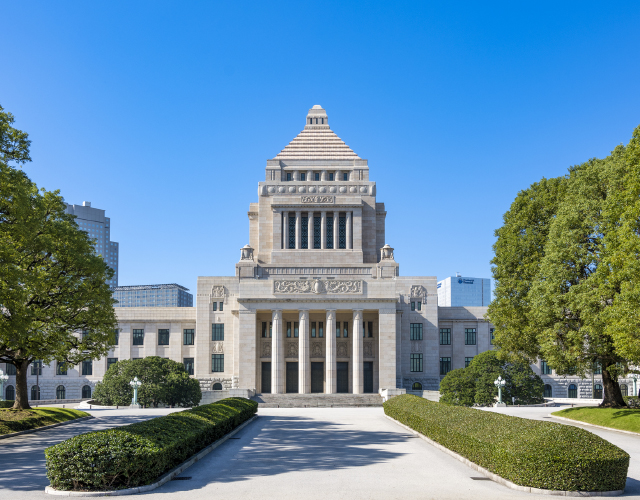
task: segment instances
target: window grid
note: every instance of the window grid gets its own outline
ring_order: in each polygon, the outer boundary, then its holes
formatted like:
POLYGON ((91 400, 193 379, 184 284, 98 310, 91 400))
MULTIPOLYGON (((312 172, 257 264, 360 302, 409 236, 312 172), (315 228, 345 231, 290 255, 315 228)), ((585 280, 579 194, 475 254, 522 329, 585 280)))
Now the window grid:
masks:
POLYGON ((68 371, 66 363, 62 362, 57 362, 56 373, 56 375, 62 375, 60 376, 67 375, 68 371))
POLYGON ((302 217, 301 224, 301 248, 304 249, 308 249, 308 217, 302 217))
POLYGON ((193 329, 184 329, 183 332, 183 344, 186 345, 194 345, 195 330, 193 329))
POLYGON ((311 337, 314 338, 316 337, 316 322, 311 322, 311 337))
POLYGON ((93 360, 90 359, 82 361, 82 375, 92 375, 92 361, 93 360))
POLYGON ((169 345, 169 329, 159 329, 158 332, 158 345, 169 345))
POLYGON ((476 329, 474 328, 469 328, 465 329, 465 345, 476 345, 476 329))
POLYGON ((416 304, 418 312, 419 311, 421 311, 421 307, 422 303, 421 301, 417 301, 416 304))
POLYGON ((286 336, 287 338, 291 338, 292 334, 292 326, 291 322, 287 322, 286 325, 286 336))
POLYGON ((66 399, 66 390, 64 386, 63 385, 59 385, 56 389, 56 399, 61 400, 66 399))
POLYGON ((107 370, 113 365, 117 363, 118 362, 118 358, 107 358, 107 370))
POLYGON ((541 373, 547 375, 551 374, 552 370, 546 361, 542 360, 541 363, 541 373))
POLYGON ((440 357, 440 375, 446 375, 450 370, 451 372, 451 357, 440 357))
POLYGON ((288 217, 289 222, 288 227, 288 248, 291 249, 295 249, 295 228, 296 220, 295 216, 292 216, 288 217))
POLYGON ((338 249, 346 249, 346 216, 340 216, 338 222, 338 249))
POLYGON ((472 360, 473 360, 473 357, 465 357, 465 368, 466 368, 470 365, 472 360))
POLYGON ((416 306, 414 301, 412 301, 411 304, 411 311, 415 311, 416 310, 416 306))
POLYGON ((348 338, 348 322, 343 322, 343 336, 344 338, 348 338))
POLYGON ((327 216, 326 219, 326 248, 329 249, 333 249, 334 244, 333 239, 333 217, 327 216))
POLYGON ((212 354, 212 372, 224 372, 224 355, 222 354, 212 354))
POLYGON ((217 302, 213 302, 213 309, 211 310, 216 311, 217 311, 217 304, 218 304, 217 302))
POLYGON ((321 247, 321 217, 317 217, 315 215, 313 219, 314 223, 314 227, 313 229, 314 233, 313 235, 314 243, 314 249, 320 249, 321 247))
POLYGON ((421 323, 411 323, 410 326, 410 340, 423 340, 423 324, 421 323))
POLYGON ((133 345, 143 345, 144 343, 144 330, 142 329, 133 329, 133 345))
POLYGON ((212 341, 224 341, 224 324, 212 324, 212 341))
POLYGON ((410 371, 413 372, 422 372, 423 370, 423 357, 422 353, 411 353, 410 356, 410 371))
POLYGON ((324 323, 322 322, 318 322, 318 336, 319 338, 323 338, 324 328, 324 323))
POLYGON ((299 324, 298 322, 294 322, 294 338, 298 338, 299 336, 299 324))
POLYGON ((34 360, 31 365, 31 375, 37 375, 42 376, 42 360, 34 360))
POLYGON ((440 331, 440 345, 451 345, 451 329, 449 328, 441 328, 440 331))
POLYGON ((368 322, 368 336, 369 338, 373 337, 373 324, 372 322, 368 322))
POLYGON ((194 358, 184 358, 183 361, 184 367, 189 376, 194 374, 194 358))

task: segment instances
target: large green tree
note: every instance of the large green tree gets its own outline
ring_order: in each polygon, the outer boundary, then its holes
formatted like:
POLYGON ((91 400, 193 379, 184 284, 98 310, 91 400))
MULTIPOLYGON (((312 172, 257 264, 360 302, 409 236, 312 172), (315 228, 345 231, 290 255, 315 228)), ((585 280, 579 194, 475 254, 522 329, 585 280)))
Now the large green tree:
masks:
POLYGON ((58 191, 51 192, 38 188, 18 166, 31 160, 29 153, 30 142, 27 134, 13 127, 14 117, 0 106, 0 361, 14 365, 16 369, 16 397, 14 408, 28 409, 27 373, 29 365, 36 360, 42 360, 46 364, 55 361, 75 365, 89 358, 99 358, 107 353, 117 325, 111 291, 107 283, 114 273, 94 250, 94 242, 75 224, 75 217, 66 213, 66 205, 58 191))
MULTIPOLYGON (((605 160, 594 159, 571 168, 565 177, 538 182, 519 194, 504 218, 504 225, 496 231, 495 256, 492 262, 495 282, 495 299, 489 306, 488 317, 495 326, 495 341, 503 354, 531 362, 543 358, 561 375, 586 375, 597 365, 601 367, 604 390, 603 407, 625 406, 617 379, 625 372, 632 357, 622 347, 632 334, 630 328, 625 334, 612 318, 625 321, 621 299, 626 279, 638 278, 638 231, 629 230, 623 235, 622 213, 632 218, 628 208, 634 197, 630 193, 637 181, 631 174, 630 146, 626 148, 620 145, 605 160)), ((637 142, 638 128, 631 143, 637 142)))
POLYGON ((172 406, 180 406, 189 407, 197 405, 201 399, 201 392, 198 380, 190 377, 181 363, 155 356, 151 356, 141 359, 120 361, 111 366, 106 373, 102 382, 98 383, 93 394, 93 398, 106 405, 130 405, 133 395, 133 390, 129 382, 136 376, 142 383, 138 392, 138 400, 141 405, 156 407, 162 403, 172 406))

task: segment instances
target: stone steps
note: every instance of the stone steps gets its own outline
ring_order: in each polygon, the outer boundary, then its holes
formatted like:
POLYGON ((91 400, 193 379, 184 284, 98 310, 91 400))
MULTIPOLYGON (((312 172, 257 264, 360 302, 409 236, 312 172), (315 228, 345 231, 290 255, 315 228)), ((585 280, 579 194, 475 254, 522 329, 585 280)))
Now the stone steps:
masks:
POLYGON ((381 396, 377 394, 262 394, 258 393, 250 399, 258 402, 259 408, 279 408, 332 407, 371 407, 382 406, 383 401, 381 396))

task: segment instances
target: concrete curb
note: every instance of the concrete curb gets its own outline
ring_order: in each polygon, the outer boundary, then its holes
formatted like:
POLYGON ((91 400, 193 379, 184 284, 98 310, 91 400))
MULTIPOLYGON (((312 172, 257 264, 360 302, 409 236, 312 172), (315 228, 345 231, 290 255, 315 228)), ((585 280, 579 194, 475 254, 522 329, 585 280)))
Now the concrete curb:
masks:
POLYGON ((599 425, 589 423, 578 420, 562 417, 557 416, 552 413, 548 415, 551 418, 565 421, 581 425, 588 426, 614 432, 632 435, 636 437, 640 437, 640 433, 635 432, 631 431, 627 431, 599 425))
POLYGON ((56 427, 70 424, 95 418, 94 416, 89 416, 85 417, 82 417, 75 419, 57 423, 44 426, 32 429, 25 430, 3 435, 0 436, 0 440, 6 439, 25 434, 33 433, 52 428, 56 427))
POLYGON ((242 424, 235 429, 202 450, 173 469, 163 475, 155 482, 151 484, 132 488, 118 490, 104 491, 69 491, 57 490, 48 485, 45 489, 45 493, 58 496, 77 497, 88 497, 119 496, 128 495, 146 492, 156 489, 170 480, 204 457, 224 442, 256 419, 259 415, 254 415, 253 417, 242 424))
POLYGON ((482 467, 436 442, 385 414, 385 417, 389 419, 418 437, 426 441, 435 447, 462 462, 466 465, 488 477, 492 480, 502 485, 514 490, 543 495, 582 497, 605 496, 618 496, 623 494, 625 490, 605 491, 602 492, 598 491, 593 492, 583 491, 567 491, 542 489, 518 485, 482 467))

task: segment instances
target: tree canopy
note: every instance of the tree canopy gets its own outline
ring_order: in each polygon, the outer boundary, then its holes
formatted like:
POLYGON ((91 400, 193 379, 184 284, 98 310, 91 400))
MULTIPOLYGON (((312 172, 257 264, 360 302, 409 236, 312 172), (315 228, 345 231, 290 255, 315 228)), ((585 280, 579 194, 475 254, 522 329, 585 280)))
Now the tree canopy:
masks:
POLYGON ((640 250, 639 203, 640 186, 638 174, 640 126, 628 146, 619 146, 604 160, 593 159, 570 168, 567 175, 554 179, 543 179, 518 194, 504 218, 504 225, 496 231, 495 256, 492 261, 495 284, 495 299, 489 306, 487 316, 495 326, 495 344, 500 346, 502 355, 530 362, 543 359, 561 375, 587 375, 596 365, 602 368, 604 394, 603 406, 625 406, 617 379, 627 371, 629 362, 640 362, 640 350, 638 346, 640 291, 638 283, 640 250))
POLYGON ((113 306, 112 292, 107 283, 114 273, 95 251, 93 241, 75 224, 75 216, 66 213, 66 204, 58 191, 39 190, 24 172, 9 163, 21 164, 30 161, 28 135, 12 127, 14 118, 0 107, 0 302, 0 361, 16 365, 16 395, 15 408, 29 408, 27 390, 27 367, 35 360, 42 360, 45 364, 56 361, 74 365, 86 359, 101 357, 108 352, 117 323, 113 306))
POLYGON ((201 399, 201 392, 198 380, 190 378, 182 364, 171 360, 155 356, 150 356, 142 359, 118 361, 107 370, 102 382, 97 383, 93 396, 96 400, 105 405, 130 405, 133 395, 133 389, 129 383, 136 376, 142 383, 138 391, 138 400, 141 405, 156 407, 163 403, 172 406, 178 406, 189 407, 197 405, 201 399))
POLYGON ((490 350, 475 356, 467 368, 453 370, 444 377, 440 384, 440 402, 448 404, 463 406, 489 406, 495 403, 498 392, 494 382, 500 375, 507 383, 502 390, 503 401, 508 404, 534 404, 543 402, 544 384, 539 376, 535 374, 527 362, 519 361, 506 361, 499 358, 495 350, 490 350))

